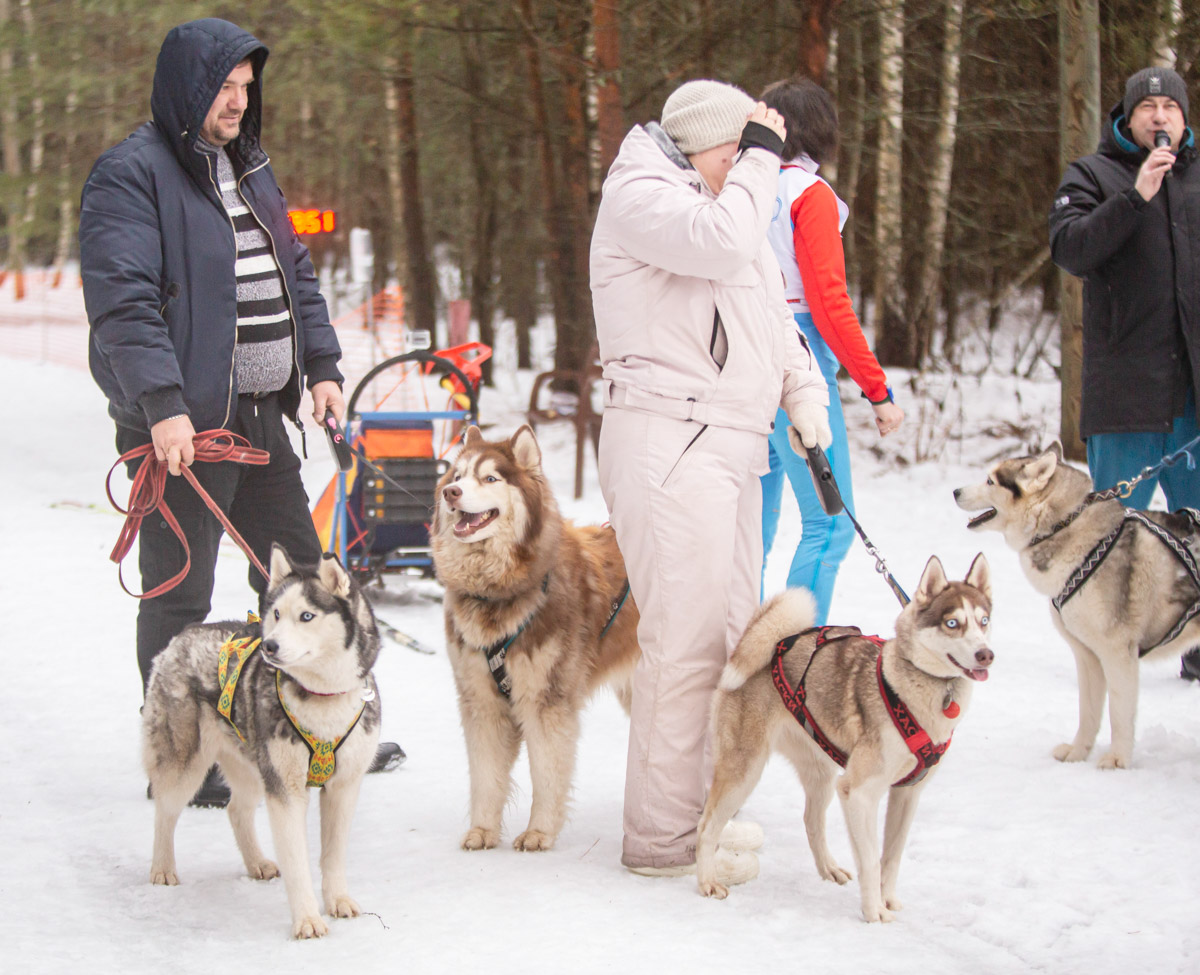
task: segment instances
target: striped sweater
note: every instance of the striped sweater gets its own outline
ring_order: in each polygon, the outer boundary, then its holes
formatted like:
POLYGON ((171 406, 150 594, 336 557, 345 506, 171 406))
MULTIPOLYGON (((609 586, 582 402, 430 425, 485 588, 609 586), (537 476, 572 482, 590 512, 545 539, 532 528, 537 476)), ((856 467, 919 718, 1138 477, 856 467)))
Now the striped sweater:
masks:
POLYGON ((201 146, 215 153, 217 165, 217 179, 222 202, 233 224, 237 250, 235 269, 237 285, 237 340, 235 356, 238 394, 278 391, 287 384, 293 369, 293 324, 284 293, 283 278, 272 249, 270 238, 238 192, 235 172, 226 149, 201 146))

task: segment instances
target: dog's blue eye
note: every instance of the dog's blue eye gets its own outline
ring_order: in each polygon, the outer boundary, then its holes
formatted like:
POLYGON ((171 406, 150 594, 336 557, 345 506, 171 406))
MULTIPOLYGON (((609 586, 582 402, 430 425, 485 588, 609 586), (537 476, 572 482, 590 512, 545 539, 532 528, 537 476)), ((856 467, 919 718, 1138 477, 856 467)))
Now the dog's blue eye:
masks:
POLYGON ((980 621, 980 626, 984 627, 988 626, 990 622, 990 618, 987 616, 983 616, 980 621))
POLYGON ((274 609, 274 618, 277 622, 280 618, 280 614, 277 608, 275 611, 274 609))
POLYGON ((991 477, 988 477, 986 483, 986 484, 990 486, 994 486, 994 482, 995 483, 991 477))
POLYGON ((498 478, 492 475, 488 475, 484 480, 488 483, 492 483, 498 481, 498 478))
POLYGON ((314 619, 316 617, 311 612, 305 611, 300 614, 300 620, 303 622, 308 622, 314 619))
POLYGON ((959 626, 959 622, 953 618, 945 620, 945 624, 947 628, 954 629, 959 626))

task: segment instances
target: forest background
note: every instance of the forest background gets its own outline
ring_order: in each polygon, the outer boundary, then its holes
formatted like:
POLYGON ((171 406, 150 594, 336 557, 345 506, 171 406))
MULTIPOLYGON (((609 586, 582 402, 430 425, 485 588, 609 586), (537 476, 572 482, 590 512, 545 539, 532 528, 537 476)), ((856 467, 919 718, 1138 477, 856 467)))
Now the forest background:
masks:
POLYGON ((842 134, 837 160, 821 171, 851 208, 844 235, 851 294, 884 365, 954 370, 964 328, 995 328, 1004 314, 1024 315, 1026 337, 1000 366, 1021 375, 1048 361, 1063 381, 1063 441, 1071 447, 1078 399, 1080 286, 1053 267, 1047 247, 1046 212, 1066 162, 1096 148, 1101 120, 1121 97, 1126 76, 1149 64, 1172 64, 1193 89, 1200 70, 1200 4, 1169 0, 481 0, 259 0, 253 4, 182 0, 0 0, 0 267, 20 295, 27 267, 65 268, 74 257, 80 188, 95 157, 147 119, 156 52, 171 25, 203 16, 222 16, 251 31, 272 50, 265 71, 264 143, 291 207, 337 210, 338 232, 307 238, 318 266, 345 267, 350 227, 366 227, 374 235, 376 287, 401 282, 409 327, 436 330, 450 298, 468 298, 481 340, 490 344, 498 315, 515 321, 521 368, 531 367, 528 335, 541 314, 555 321, 557 370, 583 366, 594 341, 586 258, 603 176, 629 126, 657 118, 667 94, 687 79, 709 77, 735 83, 756 96, 769 82, 796 74, 816 79, 837 96, 842 134))

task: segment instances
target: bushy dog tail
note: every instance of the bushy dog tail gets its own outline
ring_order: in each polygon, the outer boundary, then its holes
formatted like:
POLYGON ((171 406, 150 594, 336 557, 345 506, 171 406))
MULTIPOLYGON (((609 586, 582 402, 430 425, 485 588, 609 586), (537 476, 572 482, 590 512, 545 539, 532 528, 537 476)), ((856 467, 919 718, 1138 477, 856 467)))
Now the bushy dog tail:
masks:
POLYGON ((719 688, 724 691, 732 691, 740 687, 752 676, 767 666, 773 658, 776 645, 781 639, 809 628, 813 625, 816 612, 814 597, 807 589, 793 588, 778 594, 762 605, 751 620, 721 676, 719 688))

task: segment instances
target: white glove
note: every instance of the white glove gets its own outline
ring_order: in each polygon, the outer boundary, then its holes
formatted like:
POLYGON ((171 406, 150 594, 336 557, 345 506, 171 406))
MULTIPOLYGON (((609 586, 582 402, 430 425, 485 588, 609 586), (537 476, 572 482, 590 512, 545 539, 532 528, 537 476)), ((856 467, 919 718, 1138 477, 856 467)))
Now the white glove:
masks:
POLYGON ((792 424, 788 431, 789 444, 796 453, 802 456, 808 448, 816 446, 827 448, 832 444, 832 434, 829 424, 826 406, 815 403, 803 403, 794 409, 789 415, 792 424))

